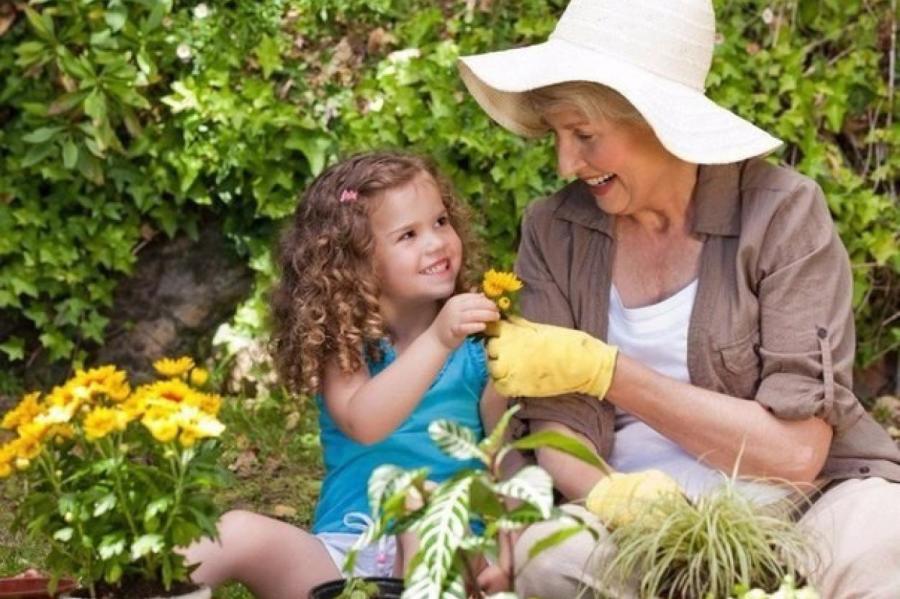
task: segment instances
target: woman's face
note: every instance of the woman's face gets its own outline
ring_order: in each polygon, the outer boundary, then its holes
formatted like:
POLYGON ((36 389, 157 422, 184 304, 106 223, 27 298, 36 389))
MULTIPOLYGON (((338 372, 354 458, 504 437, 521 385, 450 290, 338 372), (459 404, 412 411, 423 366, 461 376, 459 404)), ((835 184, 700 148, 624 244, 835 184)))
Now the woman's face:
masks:
POLYGON ((555 134, 558 169, 560 175, 566 178, 575 177, 585 182, 600 208, 607 214, 628 215, 649 207, 649 199, 665 174, 665 167, 670 156, 648 128, 629 123, 587 118, 579 109, 561 106, 545 113, 544 118, 555 134))

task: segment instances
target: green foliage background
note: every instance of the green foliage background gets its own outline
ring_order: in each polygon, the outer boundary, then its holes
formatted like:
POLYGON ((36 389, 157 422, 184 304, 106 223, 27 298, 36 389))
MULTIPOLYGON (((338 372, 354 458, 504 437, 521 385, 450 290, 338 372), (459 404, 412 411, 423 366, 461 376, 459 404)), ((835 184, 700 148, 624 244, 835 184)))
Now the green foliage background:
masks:
MULTIPOLYGON (((482 218, 479 225, 496 265, 513 260, 519 216, 527 203, 558 187, 550 141, 526 143, 491 123, 467 95, 454 70, 457 56, 541 41, 566 4, 561 0, 211 0, 205 4, 170 0, 32 0, 0 12, 0 142, 0 373, 0 388, 12 386, 27 362, 44 351, 49 359, 80 361, 102 340, 115 284, 132 270, 140 247, 155 235, 194 234, 214 214, 221 217, 238 250, 259 273, 258 290, 239 313, 238 324, 253 329, 261 323, 263 290, 271 276, 269 252, 278 221, 292 211, 296 194, 312 176, 341 153, 384 146, 411 147, 435 157, 482 218)), ((897 201, 900 115, 894 100, 896 0, 715 0, 720 34, 708 87, 713 98, 788 142, 773 159, 796 167, 822 184, 853 263, 861 364, 900 346, 900 208, 897 201)))

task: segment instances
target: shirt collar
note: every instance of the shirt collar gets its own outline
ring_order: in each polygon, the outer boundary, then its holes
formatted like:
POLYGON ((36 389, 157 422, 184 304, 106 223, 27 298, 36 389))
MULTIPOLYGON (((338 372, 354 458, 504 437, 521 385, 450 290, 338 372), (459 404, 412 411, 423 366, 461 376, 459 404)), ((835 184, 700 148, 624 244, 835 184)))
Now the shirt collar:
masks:
MULTIPOLYGON (((692 226, 692 232, 724 236, 737 236, 740 232, 740 193, 741 175, 744 163, 731 163, 720 165, 700 165, 693 196, 694 216, 692 226)), ((559 192, 562 198, 555 212, 555 217, 596 230, 612 238, 614 220, 598 208, 585 183, 579 180, 568 184, 559 192)))

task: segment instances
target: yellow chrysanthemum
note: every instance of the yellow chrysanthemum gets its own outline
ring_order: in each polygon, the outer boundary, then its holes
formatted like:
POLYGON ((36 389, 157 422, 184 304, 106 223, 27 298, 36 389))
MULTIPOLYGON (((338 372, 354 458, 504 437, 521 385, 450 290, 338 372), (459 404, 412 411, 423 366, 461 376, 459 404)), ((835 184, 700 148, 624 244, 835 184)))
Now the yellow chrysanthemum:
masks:
POLYGON ((186 373, 194 367, 194 362, 192 358, 184 356, 176 359, 164 358, 156 361, 153 365, 156 370, 160 375, 171 378, 175 378, 180 377, 186 373))
POLYGON ((83 425, 86 437, 90 441, 98 440, 116 430, 124 430, 128 421, 126 414, 122 410, 99 407, 93 410, 86 416, 83 425))
POLYGON ((17 428, 17 432, 20 438, 31 438, 35 439, 39 442, 43 442, 49 428, 49 425, 36 419, 21 425, 17 428))
POLYGON ((179 404, 184 403, 194 396, 197 392, 180 379, 169 379, 142 386, 137 393, 146 399, 149 405, 156 400, 163 400, 179 404))
POLYGON ((120 402, 127 398, 130 392, 130 388, 127 378, 127 374, 111 365, 107 365, 87 370, 78 370, 75 375, 66 385, 77 399, 84 401, 90 401, 100 395, 104 395, 114 402, 120 402))
POLYGON ((482 284, 482 288, 484 292, 488 297, 493 298, 499 297, 505 293, 515 292, 521 289, 523 284, 514 273, 501 271, 496 271, 492 269, 485 273, 482 284))
POLYGON ((16 456, 16 446, 15 442, 10 442, 0 447, 0 469, 4 466, 9 467, 15 458, 16 456))
POLYGON ((219 413, 221 406, 221 397, 214 394, 196 393, 185 402, 193 406, 206 413, 214 416, 219 413))
POLYGON ((15 454, 18 459, 32 460, 41 453, 43 447, 41 442, 39 439, 32 437, 20 437, 12 442, 15 449, 15 454))
POLYGON ((173 440, 178 433, 179 428, 174 419, 170 418, 149 419, 145 417, 141 422, 150 432, 153 437, 158 441, 162 443, 167 443, 173 440))
POLYGON ((0 427, 8 430, 12 430, 33 420, 41 412, 42 408, 39 402, 40 392, 36 392, 25 395, 18 405, 7 413, 0 424, 0 427))
POLYGON ((6 463, 0 462, 0 479, 3 479, 9 477, 13 471, 12 467, 10 463, 6 463))
POLYGON ((143 416, 147 408, 147 398, 142 394, 134 394, 120 404, 120 408, 125 414, 129 422, 139 419, 143 416))
POLYGON ((74 438, 75 434, 74 428, 68 424, 54 424, 48 427, 45 437, 47 439, 51 439, 57 442, 57 443, 74 438))
POLYGON ((191 370, 189 379, 192 385, 199 387, 205 385, 209 378, 209 372, 202 368, 195 368, 191 370))
POLYGON ((511 305, 511 301, 510 298, 504 296, 499 298, 496 303, 500 310, 505 311, 509 309, 511 305))

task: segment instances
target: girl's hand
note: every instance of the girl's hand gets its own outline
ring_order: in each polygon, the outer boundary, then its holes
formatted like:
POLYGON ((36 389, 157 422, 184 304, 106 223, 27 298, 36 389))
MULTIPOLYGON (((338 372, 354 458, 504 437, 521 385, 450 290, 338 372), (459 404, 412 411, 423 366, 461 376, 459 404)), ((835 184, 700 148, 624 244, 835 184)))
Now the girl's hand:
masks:
POLYGON ((484 331, 487 323, 499 320, 500 312, 494 302, 482 294, 478 293, 464 293, 449 298, 444 305, 431 325, 429 330, 445 348, 452 351, 462 343, 466 336, 484 331))

